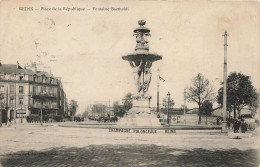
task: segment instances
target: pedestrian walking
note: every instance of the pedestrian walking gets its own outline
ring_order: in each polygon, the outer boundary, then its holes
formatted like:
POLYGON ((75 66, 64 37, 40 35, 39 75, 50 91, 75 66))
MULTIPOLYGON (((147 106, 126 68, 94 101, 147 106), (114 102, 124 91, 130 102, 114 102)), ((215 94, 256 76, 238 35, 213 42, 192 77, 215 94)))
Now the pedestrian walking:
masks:
POLYGON ((241 132, 244 133, 245 133, 247 129, 247 125, 246 122, 244 122, 243 116, 241 119, 241 132))
POLYGON ((240 121, 236 119, 233 126, 234 129, 234 133, 239 133, 239 130, 241 123, 240 121))
POLYGON ((247 129, 247 126, 245 122, 243 121, 241 124, 241 129, 242 133, 245 133, 247 129))
POLYGON ((216 118, 217 124, 218 125, 220 125, 220 118, 218 117, 216 118))

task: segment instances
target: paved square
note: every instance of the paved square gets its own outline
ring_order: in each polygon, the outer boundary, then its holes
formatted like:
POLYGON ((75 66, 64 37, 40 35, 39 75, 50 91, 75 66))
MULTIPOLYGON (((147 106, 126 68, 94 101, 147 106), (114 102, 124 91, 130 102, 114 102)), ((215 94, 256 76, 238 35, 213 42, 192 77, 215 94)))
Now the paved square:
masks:
POLYGON ((0 148, 1 162, 1 166, 95 166, 173 166, 253 166, 259 166, 259 154, 260 150, 259 143, 259 135, 255 134, 252 138, 238 139, 230 139, 224 135, 214 131, 184 131, 174 134, 147 134, 125 133, 113 133, 106 129, 70 128, 58 127, 56 123, 51 126, 25 126, 5 128, 0 129, 1 134, 0 139, 1 144, 0 148))

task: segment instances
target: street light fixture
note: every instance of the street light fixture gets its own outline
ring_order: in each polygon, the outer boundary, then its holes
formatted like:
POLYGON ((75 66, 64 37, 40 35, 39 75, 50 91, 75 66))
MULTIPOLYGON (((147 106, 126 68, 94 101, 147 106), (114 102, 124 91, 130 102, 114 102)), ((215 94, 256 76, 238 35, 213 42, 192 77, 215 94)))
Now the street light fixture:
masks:
POLYGON ((170 96, 170 92, 167 93, 168 101, 167 114, 167 123, 169 126, 169 110, 170 96))

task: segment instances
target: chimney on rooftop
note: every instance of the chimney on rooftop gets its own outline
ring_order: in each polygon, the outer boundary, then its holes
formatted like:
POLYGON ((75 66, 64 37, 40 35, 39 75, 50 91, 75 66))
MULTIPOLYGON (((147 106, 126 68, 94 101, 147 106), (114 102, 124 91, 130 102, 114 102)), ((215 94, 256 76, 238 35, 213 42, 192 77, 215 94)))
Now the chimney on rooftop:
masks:
POLYGON ((17 60, 17 69, 19 69, 19 62, 17 60))
POLYGON ((35 62, 33 64, 32 62, 32 67, 34 72, 37 72, 37 66, 35 62))

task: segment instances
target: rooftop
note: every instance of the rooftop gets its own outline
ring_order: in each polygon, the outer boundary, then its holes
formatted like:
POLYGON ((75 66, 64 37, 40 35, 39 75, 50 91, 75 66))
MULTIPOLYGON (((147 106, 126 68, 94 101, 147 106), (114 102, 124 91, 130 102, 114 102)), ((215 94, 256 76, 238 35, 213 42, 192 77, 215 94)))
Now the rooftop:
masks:
POLYGON ((27 69, 23 68, 18 64, 17 65, 13 64, 1 64, 0 62, 0 73, 5 74, 14 74, 18 75, 20 74, 25 75, 23 74, 31 75, 35 75, 40 76, 45 75, 47 77, 52 77, 52 75, 46 72, 42 71, 33 72, 31 69, 27 69))

